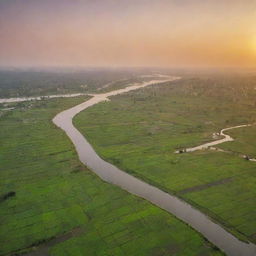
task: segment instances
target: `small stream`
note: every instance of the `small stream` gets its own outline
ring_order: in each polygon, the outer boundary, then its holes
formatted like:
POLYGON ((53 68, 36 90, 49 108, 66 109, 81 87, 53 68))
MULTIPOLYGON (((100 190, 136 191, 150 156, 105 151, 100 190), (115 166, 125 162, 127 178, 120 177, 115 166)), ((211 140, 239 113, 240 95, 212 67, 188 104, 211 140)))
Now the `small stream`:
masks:
MULTIPOLYGON (((254 124, 243 124, 245 125, 241 125, 225 128, 220 131, 220 135, 224 137, 225 138, 220 139, 210 142, 202 144, 198 146, 193 147, 179 150, 176 150, 175 153, 187 153, 196 151, 200 150, 211 149, 219 151, 224 152, 230 153, 230 151, 226 151, 218 148, 212 147, 226 142, 234 141, 234 138, 233 138, 229 135, 223 132, 230 130, 240 128, 249 127, 253 125, 254 124)), ((256 162, 256 159, 254 158, 250 158, 244 154, 242 155, 240 155, 240 157, 245 158, 250 161, 255 162, 256 162)))
POLYGON ((230 136, 229 135, 224 133, 224 132, 229 130, 234 129, 245 127, 252 126, 251 124, 248 124, 244 125, 240 125, 232 127, 229 127, 221 130, 220 133, 221 136, 224 136, 224 138, 214 141, 200 145, 195 147, 189 148, 186 149, 186 152, 193 152, 195 151, 209 148, 209 147, 224 143, 225 142, 234 141, 234 139, 230 136))

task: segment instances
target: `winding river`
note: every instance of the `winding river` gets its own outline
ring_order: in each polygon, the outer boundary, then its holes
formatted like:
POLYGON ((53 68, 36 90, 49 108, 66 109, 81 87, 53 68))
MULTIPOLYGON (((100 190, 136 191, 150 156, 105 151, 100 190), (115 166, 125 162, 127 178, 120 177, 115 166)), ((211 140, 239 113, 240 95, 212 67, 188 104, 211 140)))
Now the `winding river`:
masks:
POLYGON ((234 129, 245 127, 252 126, 251 124, 247 124, 245 125, 240 125, 232 127, 229 127, 221 130, 220 133, 221 136, 224 136, 224 138, 214 141, 200 145, 195 147, 189 148, 186 149, 186 152, 191 152, 195 151, 209 148, 209 147, 224 143, 224 142, 233 141, 235 140, 229 135, 224 133, 224 132, 229 130, 234 129))
POLYGON ((168 79, 162 80, 153 80, 149 82, 145 82, 139 85, 135 85, 103 94, 96 94, 90 99, 83 103, 62 112, 55 116, 53 120, 54 124, 63 130, 74 144, 80 160, 83 163, 87 166, 103 180, 110 183, 118 186, 131 193, 147 200, 153 204, 169 212, 191 226, 228 255, 237 256, 251 256, 256 255, 256 245, 254 244, 241 241, 212 220, 206 215, 180 199, 144 182, 141 180, 119 169, 115 166, 107 162, 100 158, 85 138, 73 125, 72 120, 75 115, 84 110, 98 103, 109 100, 108 97, 124 93, 151 85, 179 79, 179 77, 169 77, 168 79))
MULTIPOLYGON (((211 142, 205 143, 195 147, 188 148, 181 150, 176 150, 175 153, 186 153, 193 152, 198 150, 211 149, 212 147, 222 143, 227 142, 234 141, 234 138, 233 138, 229 135, 223 132, 230 130, 240 128, 249 127, 253 125, 254 124, 243 124, 245 125, 241 125, 225 128, 220 131, 220 135, 224 137, 224 138, 216 140, 211 142)), ((254 158, 249 158, 249 157, 245 155, 241 155, 241 157, 246 158, 250 161, 256 162, 256 159, 254 158)), ((222 150, 217 148, 213 148, 213 149, 224 152, 230 152, 228 151, 222 150)))

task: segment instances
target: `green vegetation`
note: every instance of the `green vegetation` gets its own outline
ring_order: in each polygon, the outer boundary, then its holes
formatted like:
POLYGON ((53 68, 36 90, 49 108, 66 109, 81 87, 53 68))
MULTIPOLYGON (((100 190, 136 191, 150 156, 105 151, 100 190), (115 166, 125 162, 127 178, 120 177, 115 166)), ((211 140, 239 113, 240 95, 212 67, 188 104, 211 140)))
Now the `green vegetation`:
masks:
POLYGON ((231 151, 237 154, 245 154, 251 157, 252 158, 256 158, 256 146, 255 148, 256 142, 256 126, 251 126, 249 127, 241 128, 228 131, 227 133, 235 139, 233 142, 220 145, 220 148, 230 151, 231 151))
MULTIPOLYGON (((144 72, 141 70, 114 70, 108 69, 68 70, 70 69, 53 70, 23 71, 19 70, 13 71, 6 71, 0 70, 0 98, 16 97, 23 96, 41 96, 55 94, 82 93, 97 92, 101 87, 106 87, 102 90, 107 91, 117 88, 123 87, 130 83, 139 82, 143 79, 138 76, 144 72)), ((145 77, 142 81, 146 81, 145 77)))
POLYGON ((101 256, 106 255, 119 256, 180 255, 223 255, 213 247, 199 234, 173 216, 143 200, 101 180, 79 162, 75 151, 68 138, 59 128, 55 127, 51 120, 57 113, 79 103, 86 98, 77 98, 57 99, 27 102, 16 104, 9 104, 3 108, 15 106, 14 110, 1 111, 0 120, 0 139, 1 143, 0 152, 0 196, 5 199, 0 202, 0 255, 29 250, 38 246, 43 250, 49 250, 40 246, 53 245, 49 249, 50 255, 90 256, 94 255, 101 256))
MULTIPOLYGON (((116 165, 122 169, 151 183, 170 193, 173 193, 199 208, 241 238, 256 242, 256 167, 255 163, 239 158, 236 154, 210 151, 208 150, 182 154, 173 154, 176 149, 200 145, 205 142, 213 140, 212 134, 219 131, 223 128, 243 124, 254 123, 256 119, 256 92, 255 88, 256 76, 244 74, 220 75, 202 75, 198 78, 191 78, 187 77, 182 80, 136 91, 123 95, 112 97, 110 102, 101 103, 79 114, 74 120, 75 124, 88 139, 102 158, 116 165)), ((255 155, 255 127, 229 131, 230 134, 236 133, 238 140, 221 146, 222 147, 231 147, 235 150, 250 154, 255 155)))

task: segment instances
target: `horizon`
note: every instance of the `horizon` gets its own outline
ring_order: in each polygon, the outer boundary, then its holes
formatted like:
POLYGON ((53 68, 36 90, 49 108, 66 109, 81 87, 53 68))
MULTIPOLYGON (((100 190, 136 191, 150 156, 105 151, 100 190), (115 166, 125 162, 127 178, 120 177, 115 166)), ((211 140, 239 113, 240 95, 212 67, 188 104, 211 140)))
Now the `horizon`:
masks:
POLYGON ((219 66, 202 66, 198 67, 186 66, 174 66, 170 67, 166 66, 72 66, 68 65, 64 66, 58 65, 53 66, 51 65, 33 65, 35 66, 30 65, 26 66, 18 65, 8 66, 0 65, 0 71, 25 71, 23 72, 32 71, 38 72, 43 71, 49 71, 53 72, 58 71, 65 71, 69 72, 76 71, 74 72, 85 71, 99 70, 105 71, 103 70, 114 71, 119 71, 124 70, 122 71, 135 70, 133 71, 140 70, 144 70, 152 72, 155 68, 158 72, 171 71, 182 71, 187 72, 185 71, 212 72, 245 72, 249 71, 256 72, 256 67, 249 67, 219 66))

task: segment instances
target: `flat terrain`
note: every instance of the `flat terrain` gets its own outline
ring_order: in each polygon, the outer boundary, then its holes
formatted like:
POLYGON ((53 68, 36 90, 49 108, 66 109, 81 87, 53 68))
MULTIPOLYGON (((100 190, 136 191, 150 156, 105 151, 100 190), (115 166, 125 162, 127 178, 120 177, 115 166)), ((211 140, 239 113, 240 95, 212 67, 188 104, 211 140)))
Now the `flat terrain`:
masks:
POLYGON ((81 98, 56 99, 5 105, 0 106, 0 139, 1 143, 0 152, 0 193, 1 197, 0 206, 0 255, 6 255, 27 248, 36 247, 51 255, 100 256, 147 255, 223 255, 214 248, 199 234, 173 216, 143 200, 102 181, 79 162, 75 150, 65 134, 51 123, 52 118, 59 112, 85 100, 85 97, 81 98), (5 110, 13 106, 14 110, 5 110))
MULTIPOLYGON (((207 150, 182 154, 174 154, 175 150, 199 145, 205 142, 213 140, 212 134, 219 131, 223 128, 243 124, 254 123, 256 119, 255 103, 256 93, 255 87, 256 77, 252 75, 216 75, 187 78, 172 83, 144 89, 123 95, 112 97, 110 102, 102 103, 88 109, 75 117, 74 123, 89 140, 101 157, 113 163, 122 169, 188 201, 208 214, 239 237, 256 242, 256 163, 239 158, 236 152, 231 153, 217 152, 207 150)), ((237 140, 219 147, 232 147, 233 151, 242 152, 245 148, 247 153, 255 157, 255 138, 254 133, 255 127, 231 131, 227 134, 237 133, 237 140), (238 145, 243 144, 243 149, 238 145)))
POLYGON ((236 140, 231 143, 226 143, 221 145, 220 148, 230 151, 231 151, 237 154, 245 154, 252 158, 256 158, 256 131, 256 126, 249 126, 251 127, 247 127, 239 129, 228 131, 228 134, 234 138, 236 140))
POLYGON ((93 69, 72 71, 68 70, 54 70, 20 71, 6 71, 0 70, 0 98, 22 97, 41 96, 59 94, 80 93, 84 93, 102 91, 107 91, 126 86, 130 83, 144 81, 151 78, 142 78, 141 75, 143 71, 141 70, 131 70, 99 69, 93 69))

